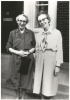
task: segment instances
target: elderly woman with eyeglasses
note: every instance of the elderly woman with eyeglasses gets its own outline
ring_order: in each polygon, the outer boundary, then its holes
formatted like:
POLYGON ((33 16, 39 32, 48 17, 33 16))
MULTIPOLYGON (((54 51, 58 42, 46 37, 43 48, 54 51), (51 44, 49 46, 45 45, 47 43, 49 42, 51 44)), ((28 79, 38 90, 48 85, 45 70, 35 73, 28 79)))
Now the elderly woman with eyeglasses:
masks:
POLYGON ((29 21, 27 16, 23 14, 20 14, 22 15, 18 15, 16 18, 16 21, 18 25, 18 28, 13 30, 13 31, 10 32, 8 41, 6 47, 7 51, 11 53, 11 57, 10 62, 9 72, 7 80, 7 86, 11 88, 16 90, 17 95, 17 99, 19 99, 19 93, 21 92, 20 97, 21 95, 21 97, 23 100, 26 90, 31 90, 32 88, 33 75, 34 63, 34 58, 33 53, 35 50, 35 37, 33 31, 30 30, 26 28, 26 26, 28 22, 29 21), (19 91, 20 89, 21 91, 19 91))
POLYGON ((43 30, 42 30, 37 34, 36 39, 36 56, 35 71, 34 82, 33 93, 40 94, 41 94, 41 98, 44 100, 44 97, 46 97, 46 99, 51 99, 51 97, 55 96, 57 94, 58 84, 58 75, 60 70, 60 66, 62 62, 63 64, 63 56, 62 43, 62 39, 61 32, 58 30, 52 27, 50 24, 51 19, 50 19, 49 15, 45 12, 42 11, 38 14, 37 19, 39 23, 39 24, 43 30))

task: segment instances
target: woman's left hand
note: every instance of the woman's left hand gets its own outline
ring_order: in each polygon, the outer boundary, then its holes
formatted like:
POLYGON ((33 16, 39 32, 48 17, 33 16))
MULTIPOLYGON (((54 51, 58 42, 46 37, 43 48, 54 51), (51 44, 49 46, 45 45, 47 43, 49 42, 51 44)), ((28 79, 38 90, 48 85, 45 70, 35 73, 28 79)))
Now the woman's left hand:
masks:
POLYGON ((24 53, 24 55, 28 55, 30 53, 27 51, 23 51, 24 53))
POLYGON ((56 71, 54 73, 56 77, 59 73, 60 71, 60 68, 56 66, 54 71, 56 71))

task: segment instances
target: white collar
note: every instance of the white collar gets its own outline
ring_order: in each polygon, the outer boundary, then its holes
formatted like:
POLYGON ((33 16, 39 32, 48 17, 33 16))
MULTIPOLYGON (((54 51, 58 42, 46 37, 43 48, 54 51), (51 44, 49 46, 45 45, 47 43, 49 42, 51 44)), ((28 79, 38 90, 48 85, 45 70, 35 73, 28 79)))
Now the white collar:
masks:
POLYGON ((25 27, 22 31, 21 29, 20 31, 22 34, 25 30, 25 27))

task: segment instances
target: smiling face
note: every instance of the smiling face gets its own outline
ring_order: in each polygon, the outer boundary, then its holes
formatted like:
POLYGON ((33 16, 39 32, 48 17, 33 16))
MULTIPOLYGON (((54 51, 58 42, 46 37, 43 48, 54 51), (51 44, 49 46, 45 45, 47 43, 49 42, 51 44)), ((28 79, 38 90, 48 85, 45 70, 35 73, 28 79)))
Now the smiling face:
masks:
POLYGON ((25 16, 21 16, 20 18, 19 16, 18 25, 19 29, 22 30, 24 29, 27 23, 27 18, 25 16))
POLYGON ((49 27, 49 20, 48 20, 46 15, 44 14, 42 14, 38 16, 38 21, 41 27, 44 28, 44 29, 49 27))

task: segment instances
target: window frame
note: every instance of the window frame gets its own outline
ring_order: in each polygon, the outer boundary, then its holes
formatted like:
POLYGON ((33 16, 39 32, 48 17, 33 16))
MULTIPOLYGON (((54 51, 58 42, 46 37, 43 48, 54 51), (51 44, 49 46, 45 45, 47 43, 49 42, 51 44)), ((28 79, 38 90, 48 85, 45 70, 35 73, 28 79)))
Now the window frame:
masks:
POLYGON ((49 2, 48 0, 48 4, 37 4, 38 1, 36 1, 34 7, 35 5, 35 11, 32 13, 36 13, 34 15, 35 17, 33 21, 34 25, 33 23, 33 30, 36 32, 40 31, 42 28, 40 27, 35 27, 36 21, 36 16, 37 12, 36 11, 36 7, 43 6, 49 6, 49 2))

